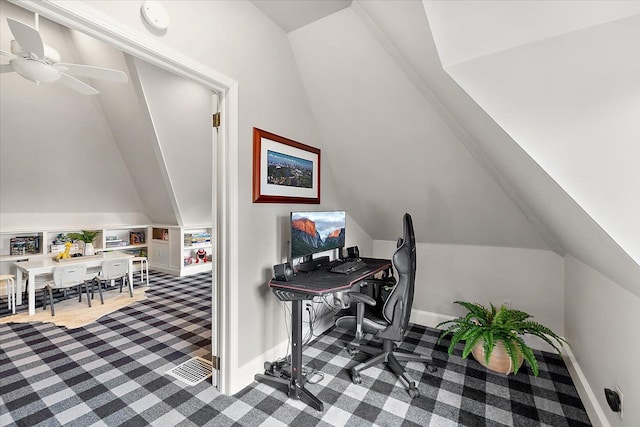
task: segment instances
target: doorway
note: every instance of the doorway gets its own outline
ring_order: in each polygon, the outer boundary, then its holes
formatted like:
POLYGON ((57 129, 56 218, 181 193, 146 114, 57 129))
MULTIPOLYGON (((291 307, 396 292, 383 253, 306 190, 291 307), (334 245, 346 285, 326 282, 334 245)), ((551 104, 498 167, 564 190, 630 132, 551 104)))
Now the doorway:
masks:
POLYGON ((212 193, 214 234, 216 243, 212 281, 213 318, 212 323, 212 352, 214 356, 214 366, 219 370, 217 388, 223 393, 228 393, 234 360, 237 360, 237 342, 233 338, 237 329, 237 322, 229 309, 238 303, 231 286, 238 273, 238 260, 236 244, 238 231, 237 216, 238 100, 237 82, 158 42, 150 36, 135 31, 119 22, 104 15, 87 5, 76 2, 72 4, 61 2, 55 4, 30 0, 21 1, 9 0, 19 6, 60 24, 79 31, 110 44, 128 54, 158 67, 199 83, 219 95, 220 126, 214 134, 214 155, 212 161, 213 179, 212 193))

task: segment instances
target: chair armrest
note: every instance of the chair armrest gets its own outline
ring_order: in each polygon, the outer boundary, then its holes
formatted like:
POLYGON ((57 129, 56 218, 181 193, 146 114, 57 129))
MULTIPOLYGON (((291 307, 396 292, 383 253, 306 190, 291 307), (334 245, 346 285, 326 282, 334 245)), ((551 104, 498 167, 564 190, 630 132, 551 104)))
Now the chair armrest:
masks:
POLYGON ((376 303, 375 299, 368 295, 362 293, 354 292, 348 292, 347 294, 349 297, 350 301, 358 303, 363 303, 371 306, 375 306, 377 304, 376 303))
POLYGON ((365 304, 372 306, 376 306, 376 301, 371 297, 365 294, 353 292, 349 292, 349 296, 351 300, 356 302, 357 306, 356 317, 356 334, 355 332, 356 339, 360 340, 363 335, 362 329, 363 319, 364 321, 365 304))
POLYGON ((396 281, 394 277, 389 277, 384 279, 366 279, 360 282, 360 288, 366 288, 366 294, 372 297, 377 300, 384 300, 386 295, 388 295, 388 289, 386 288, 391 288, 396 285, 396 281))

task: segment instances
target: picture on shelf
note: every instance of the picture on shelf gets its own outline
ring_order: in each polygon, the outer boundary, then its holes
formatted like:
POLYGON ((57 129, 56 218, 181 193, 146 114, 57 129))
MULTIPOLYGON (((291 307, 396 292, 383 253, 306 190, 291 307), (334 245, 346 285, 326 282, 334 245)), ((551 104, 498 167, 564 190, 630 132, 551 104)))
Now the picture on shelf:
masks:
POLYGON ((15 255, 36 254, 40 253, 40 236, 25 236, 23 237, 16 237, 10 239, 10 255, 15 255))

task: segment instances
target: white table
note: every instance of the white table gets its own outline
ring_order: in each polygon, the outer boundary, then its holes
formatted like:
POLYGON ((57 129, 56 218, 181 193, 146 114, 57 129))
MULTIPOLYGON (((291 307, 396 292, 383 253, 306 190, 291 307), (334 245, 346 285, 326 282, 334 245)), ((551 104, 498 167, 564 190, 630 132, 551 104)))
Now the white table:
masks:
POLYGON ((88 268, 93 267, 101 267, 104 260, 128 260, 129 264, 128 274, 129 286, 132 287, 133 283, 133 272, 132 263, 133 255, 114 252, 107 252, 97 256, 79 257, 70 259, 63 262, 57 262, 50 258, 33 260, 15 263, 16 270, 16 291, 17 295, 16 304, 22 304, 23 274, 28 278, 29 293, 28 304, 28 312, 30 316, 35 315, 35 276, 45 274, 51 274, 56 267, 75 263, 82 264, 86 264, 88 268))

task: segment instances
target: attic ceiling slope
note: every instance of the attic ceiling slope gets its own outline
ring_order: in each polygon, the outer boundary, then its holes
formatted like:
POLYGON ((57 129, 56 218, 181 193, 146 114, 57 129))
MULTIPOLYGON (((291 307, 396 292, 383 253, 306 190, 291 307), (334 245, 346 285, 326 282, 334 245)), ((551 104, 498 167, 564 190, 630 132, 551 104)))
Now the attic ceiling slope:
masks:
POLYGON ((463 1, 441 1, 423 0, 440 59, 445 68, 466 61, 571 32, 613 21, 640 13, 640 2, 635 1, 530 1, 463 1))
POLYGON ((388 50, 393 52, 407 74, 418 76, 440 101, 442 105, 470 136, 470 142, 477 146, 476 150, 503 179, 534 215, 535 222, 539 222, 559 244, 563 254, 567 252, 597 270, 634 294, 640 295, 640 268, 528 154, 442 69, 422 3, 416 2, 367 2, 360 3, 371 25, 375 25, 379 36, 388 50))
POLYGON ((404 212, 412 213, 418 242, 550 249, 523 213, 489 174, 481 167, 438 113, 425 99, 353 11, 350 7, 288 34, 324 145, 323 155, 328 159, 337 182, 349 183, 338 188, 349 214, 375 239, 395 240, 399 232, 398 223, 404 212))
MULTIPOLYGON (((457 82, 636 262, 640 265, 640 171, 637 160, 640 156, 640 127, 637 119, 640 113, 640 2, 591 2, 587 8, 568 2, 545 2, 539 14, 526 17, 536 24, 544 24, 544 18, 569 15, 566 10, 573 9, 576 16, 588 15, 596 9, 606 11, 601 20, 584 19, 580 26, 569 21, 566 28, 578 28, 487 55, 481 51, 470 55, 473 59, 447 67, 447 71, 457 82)), ((455 32, 464 32, 464 20, 454 13, 439 13, 443 10, 459 8, 455 1, 440 5, 432 15, 431 3, 425 2, 429 20, 438 28, 448 28, 446 36, 439 35, 434 29, 435 39, 456 38, 455 32)), ((481 16, 500 15, 505 5, 480 2, 474 7, 483 10, 481 16)), ((530 3, 521 4, 521 14, 527 13, 530 3)), ((512 35, 505 30, 502 34, 509 40, 512 35)), ((478 28, 476 37, 483 38, 482 31, 478 28)), ((438 49, 444 52, 447 48, 446 43, 438 49)))
POLYGON ((126 70, 130 78, 128 84, 116 84, 105 82, 94 82, 100 93, 96 98, 129 173, 146 215, 152 222, 160 224, 177 224, 176 217, 172 205, 168 187, 164 185, 161 163, 157 159, 154 149, 156 142, 148 111, 148 107, 142 95, 135 89, 140 85, 138 73, 131 57, 101 41, 75 30, 69 30, 70 40, 75 46, 84 62, 116 69, 126 70))
POLYGON ((351 4, 351 0, 299 0, 295 1, 289 0, 252 0, 252 3, 287 33, 323 18, 347 7, 351 4))
MULTIPOLYGON (((123 213, 142 212, 141 204, 121 155, 113 141, 113 136, 95 99, 76 93, 61 85, 37 85, 13 73, 0 75, 0 188, 2 213, 48 212, 61 214, 70 212, 95 213, 123 213)), ((77 63, 78 55, 74 48, 65 42, 66 32, 50 21, 41 18, 40 29, 47 42, 56 46, 64 58, 77 63)), ((12 39, 5 18, 9 15, 22 22, 33 22, 34 14, 2 0, 0 4, 0 49, 7 50, 12 39)))

